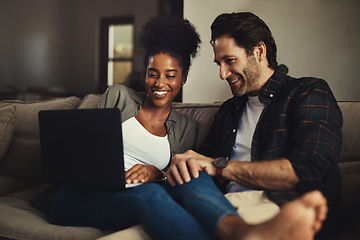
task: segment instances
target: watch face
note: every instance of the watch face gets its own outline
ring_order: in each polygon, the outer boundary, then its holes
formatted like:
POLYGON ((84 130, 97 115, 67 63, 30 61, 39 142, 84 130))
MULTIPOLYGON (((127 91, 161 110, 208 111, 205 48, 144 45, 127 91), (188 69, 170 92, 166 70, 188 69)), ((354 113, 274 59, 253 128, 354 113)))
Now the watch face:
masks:
POLYGON ((216 158, 214 162, 214 165, 218 168, 225 168, 228 164, 228 159, 227 159, 223 157, 219 157, 221 158, 216 158))

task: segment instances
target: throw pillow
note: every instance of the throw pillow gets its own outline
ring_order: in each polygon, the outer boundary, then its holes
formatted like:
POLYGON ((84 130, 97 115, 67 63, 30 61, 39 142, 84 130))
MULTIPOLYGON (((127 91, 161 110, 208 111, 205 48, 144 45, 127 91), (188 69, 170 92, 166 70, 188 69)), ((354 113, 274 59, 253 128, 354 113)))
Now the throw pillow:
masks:
POLYGON ((17 110, 14 125, 14 130, 10 145, 5 156, 3 158, 0 167, 0 174, 12 176, 26 180, 35 182, 36 181, 43 180, 42 176, 43 172, 42 167, 38 120, 38 114, 40 110, 69 109, 73 109, 77 107, 80 102, 80 99, 75 97, 69 97, 65 98, 58 98, 46 100, 30 101, 23 102, 21 101, 5 101, 6 104, 16 105, 17 110))
POLYGON ((9 105, 0 109, 0 162, 1 162, 6 153, 10 143, 11 138, 13 134, 14 128, 14 119, 16 111, 16 106, 14 105, 9 105))

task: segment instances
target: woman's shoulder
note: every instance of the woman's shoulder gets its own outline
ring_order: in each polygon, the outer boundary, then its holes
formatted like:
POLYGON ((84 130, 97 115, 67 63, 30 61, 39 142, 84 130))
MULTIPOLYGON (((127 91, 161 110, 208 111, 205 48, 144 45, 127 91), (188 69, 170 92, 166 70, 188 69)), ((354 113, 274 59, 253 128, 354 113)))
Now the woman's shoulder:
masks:
POLYGON ((137 92, 126 86, 122 84, 115 84, 113 85, 109 87, 108 86, 108 91, 110 92, 122 94, 127 94, 131 95, 137 93, 137 92))
POLYGON ((174 121, 179 127, 187 127, 189 128, 196 127, 196 122, 189 116, 185 114, 179 112, 175 109, 173 107, 170 113, 169 119, 174 121))
POLYGON ((141 103, 145 94, 143 93, 139 93, 128 87, 124 85, 119 84, 115 84, 107 88, 105 92, 102 96, 98 103, 98 107, 118 107, 121 109, 132 102, 134 102, 141 103))
POLYGON ((141 92, 138 92, 124 85, 120 84, 116 84, 111 86, 108 88, 108 97, 118 98, 123 99, 134 99, 138 101, 142 102, 143 98, 145 94, 141 92))

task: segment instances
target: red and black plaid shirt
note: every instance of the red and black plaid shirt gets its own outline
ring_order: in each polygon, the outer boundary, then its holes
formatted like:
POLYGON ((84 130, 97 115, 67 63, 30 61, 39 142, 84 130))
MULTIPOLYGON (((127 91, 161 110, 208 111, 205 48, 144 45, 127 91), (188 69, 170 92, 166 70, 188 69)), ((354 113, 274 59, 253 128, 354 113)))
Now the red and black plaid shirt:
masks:
MULTIPOLYGON (((258 99, 264 104, 264 109, 257 124, 252 141, 251 154, 251 161, 260 161, 287 158, 291 163, 300 180, 294 189, 287 191, 281 191, 265 189, 269 194, 271 199, 280 205, 295 198, 308 191, 315 189, 320 189, 327 198, 330 205, 339 204, 341 197, 341 180, 338 165, 338 160, 342 138, 341 130, 342 126, 342 114, 328 85, 323 79, 305 78, 296 79, 276 70, 273 75, 264 86, 258 99)), ((217 114, 207 137, 200 151, 205 155, 213 157, 230 157, 232 152, 240 119, 247 100, 247 96, 235 97, 228 100, 222 105, 217 114)))

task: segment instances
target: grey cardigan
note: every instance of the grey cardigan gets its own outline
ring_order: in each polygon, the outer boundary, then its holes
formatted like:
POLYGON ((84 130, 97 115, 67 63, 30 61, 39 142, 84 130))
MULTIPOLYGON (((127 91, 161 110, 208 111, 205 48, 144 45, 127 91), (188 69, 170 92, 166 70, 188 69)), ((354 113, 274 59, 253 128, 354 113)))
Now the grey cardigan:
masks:
MULTIPOLYGON (((179 113, 172 109, 165 123, 168 135, 168 140, 170 145, 171 155, 172 157, 176 154, 181 153, 194 148, 196 140, 197 130, 197 126, 194 120, 191 119, 187 116, 179 113)), ((123 85, 117 84, 108 88, 97 103, 97 108, 112 108, 116 107, 121 110, 122 122, 123 122, 136 115, 139 111, 142 103, 146 94, 137 92, 123 85)))

